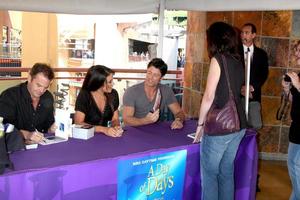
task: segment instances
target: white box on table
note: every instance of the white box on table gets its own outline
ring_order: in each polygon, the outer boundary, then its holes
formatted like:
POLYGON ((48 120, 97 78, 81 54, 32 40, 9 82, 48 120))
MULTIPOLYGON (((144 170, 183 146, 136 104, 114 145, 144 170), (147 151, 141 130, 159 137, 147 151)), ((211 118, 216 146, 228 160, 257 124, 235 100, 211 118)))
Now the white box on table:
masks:
POLYGON ((82 139, 86 140, 94 136, 94 127, 90 125, 74 125, 72 129, 73 129, 73 138, 82 139))

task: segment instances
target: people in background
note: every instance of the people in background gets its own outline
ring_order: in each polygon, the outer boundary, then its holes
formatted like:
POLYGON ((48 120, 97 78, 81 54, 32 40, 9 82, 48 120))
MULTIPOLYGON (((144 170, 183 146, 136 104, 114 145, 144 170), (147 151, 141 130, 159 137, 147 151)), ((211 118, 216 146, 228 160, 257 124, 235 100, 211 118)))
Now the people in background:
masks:
POLYGON ((177 62, 177 68, 183 68, 185 64, 185 57, 183 53, 183 49, 178 49, 177 62))
POLYGON ((289 200, 299 200, 300 198, 300 141, 300 77, 300 72, 298 75, 294 72, 290 72, 286 75, 291 78, 288 80, 282 79, 282 85, 285 95, 287 95, 292 103, 291 112, 291 117, 292 121, 289 132, 289 137, 288 158, 288 168, 289 174, 292 184, 292 192, 289 200))
POLYGON ((201 150, 200 164, 201 166, 202 200, 217 200, 219 199, 230 200, 234 199, 234 162, 239 145, 245 133, 246 123, 246 119, 241 99, 241 88, 244 82, 244 69, 238 51, 238 36, 233 27, 223 22, 217 22, 212 24, 207 31, 207 46, 210 58, 210 64, 205 91, 203 96, 199 113, 199 118, 194 142, 198 142, 202 139, 200 152, 201 150), (227 133, 216 136, 209 135, 204 132, 204 126, 207 114, 213 102, 219 107, 221 108, 227 103, 229 96, 229 92, 224 69, 224 64, 222 60, 222 55, 227 63, 227 68, 231 87, 236 104, 241 127, 240 131, 227 133))
POLYGON ((293 49, 293 54, 291 58, 292 60, 292 65, 300 66, 300 40, 298 40, 294 46, 293 49))
POLYGON ((54 78, 54 73, 52 69, 49 65, 41 63, 37 63, 29 70, 28 78, 26 82, 10 88, 2 92, 0 99, 0 116, 4 117, 4 122, 12 124, 19 130, 25 140, 26 143, 40 143, 44 138, 43 133, 50 132, 54 132, 54 101, 52 94, 48 90, 51 83, 54 78))
MULTIPOLYGON (((243 24, 241 31, 241 39, 243 44, 240 49, 240 53, 243 63, 247 64, 247 55, 250 54, 250 89, 249 102, 248 125, 256 129, 260 129, 262 127, 261 106, 261 89, 263 85, 267 79, 268 75, 268 57, 266 52, 262 49, 254 45, 254 41, 256 37, 256 28, 254 24, 250 23, 243 24)), ((242 86, 242 92, 245 96, 245 86, 242 86)))
POLYGON ((90 67, 86 75, 81 89, 76 100, 75 107, 75 113, 74 118, 75 124, 87 124, 95 126, 95 132, 101 132, 108 136, 114 137, 118 137, 122 136, 123 131, 120 125, 119 118, 119 113, 118 109, 119 105, 119 97, 117 91, 113 87, 113 77, 114 73, 111 69, 101 65, 97 65, 90 67))
POLYGON ((162 59, 158 58, 154 58, 148 63, 146 77, 144 82, 135 85, 127 89, 123 97, 123 119, 125 124, 132 126, 137 126, 149 124, 154 123, 158 121, 162 112, 168 107, 173 114, 175 119, 172 123, 171 126, 172 129, 178 129, 182 128, 185 119, 185 115, 177 101, 171 88, 165 85, 160 84, 160 82, 163 77, 167 72, 167 65, 162 59))

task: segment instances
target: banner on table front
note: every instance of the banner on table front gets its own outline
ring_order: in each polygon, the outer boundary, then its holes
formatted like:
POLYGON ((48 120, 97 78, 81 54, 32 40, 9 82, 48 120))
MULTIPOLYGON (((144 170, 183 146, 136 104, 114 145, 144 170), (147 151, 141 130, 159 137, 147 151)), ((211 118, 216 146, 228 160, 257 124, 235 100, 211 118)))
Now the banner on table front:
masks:
POLYGON ((171 152, 162 154, 152 155, 138 158, 123 160, 118 161, 118 200, 178 200, 182 199, 183 188, 185 171, 186 165, 186 160, 187 150, 181 150, 179 151, 171 152))

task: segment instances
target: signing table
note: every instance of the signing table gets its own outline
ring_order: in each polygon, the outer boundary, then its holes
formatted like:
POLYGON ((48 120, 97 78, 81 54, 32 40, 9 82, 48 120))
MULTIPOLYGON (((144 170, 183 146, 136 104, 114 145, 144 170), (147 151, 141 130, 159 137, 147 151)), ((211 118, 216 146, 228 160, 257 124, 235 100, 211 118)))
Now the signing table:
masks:
MULTIPOLYGON (((45 146, 39 146, 38 149, 16 152, 10 155, 10 159, 14 163, 15 171, 6 171, 0 178, 0 199, 20 199, 24 200, 31 199, 44 199, 42 200, 59 199, 71 200, 78 199, 117 199, 117 164, 120 159, 128 159, 160 153, 166 153, 181 150, 187 151, 183 193, 183 197, 177 199, 200 199, 201 188, 200 187, 200 161, 199 144, 192 144, 192 139, 187 137, 187 134, 195 131, 196 126, 196 122, 191 120, 186 122, 184 128, 180 130, 170 130, 170 123, 159 123, 151 125, 138 127, 126 127, 123 136, 119 138, 111 138, 101 134, 97 134, 92 138, 88 140, 69 139, 67 142, 45 146)), ((235 193, 236 199, 255 199, 255 185, 257 170, 257 152, 255 134, 253 130, 248 130, 239 148, 235 165, 235 175, 236 185, 235 193)))

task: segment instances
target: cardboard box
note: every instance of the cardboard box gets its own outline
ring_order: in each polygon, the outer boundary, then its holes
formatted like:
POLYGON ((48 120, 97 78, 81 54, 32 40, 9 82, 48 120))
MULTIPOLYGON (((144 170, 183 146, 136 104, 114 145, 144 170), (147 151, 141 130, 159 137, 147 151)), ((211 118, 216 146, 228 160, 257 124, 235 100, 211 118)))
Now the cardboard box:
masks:
POLYGON ((94 127, 89 125, 74 125, 72 129, 73 134, 73 138, 82 139, 86 140, 94 136, 94 127))

